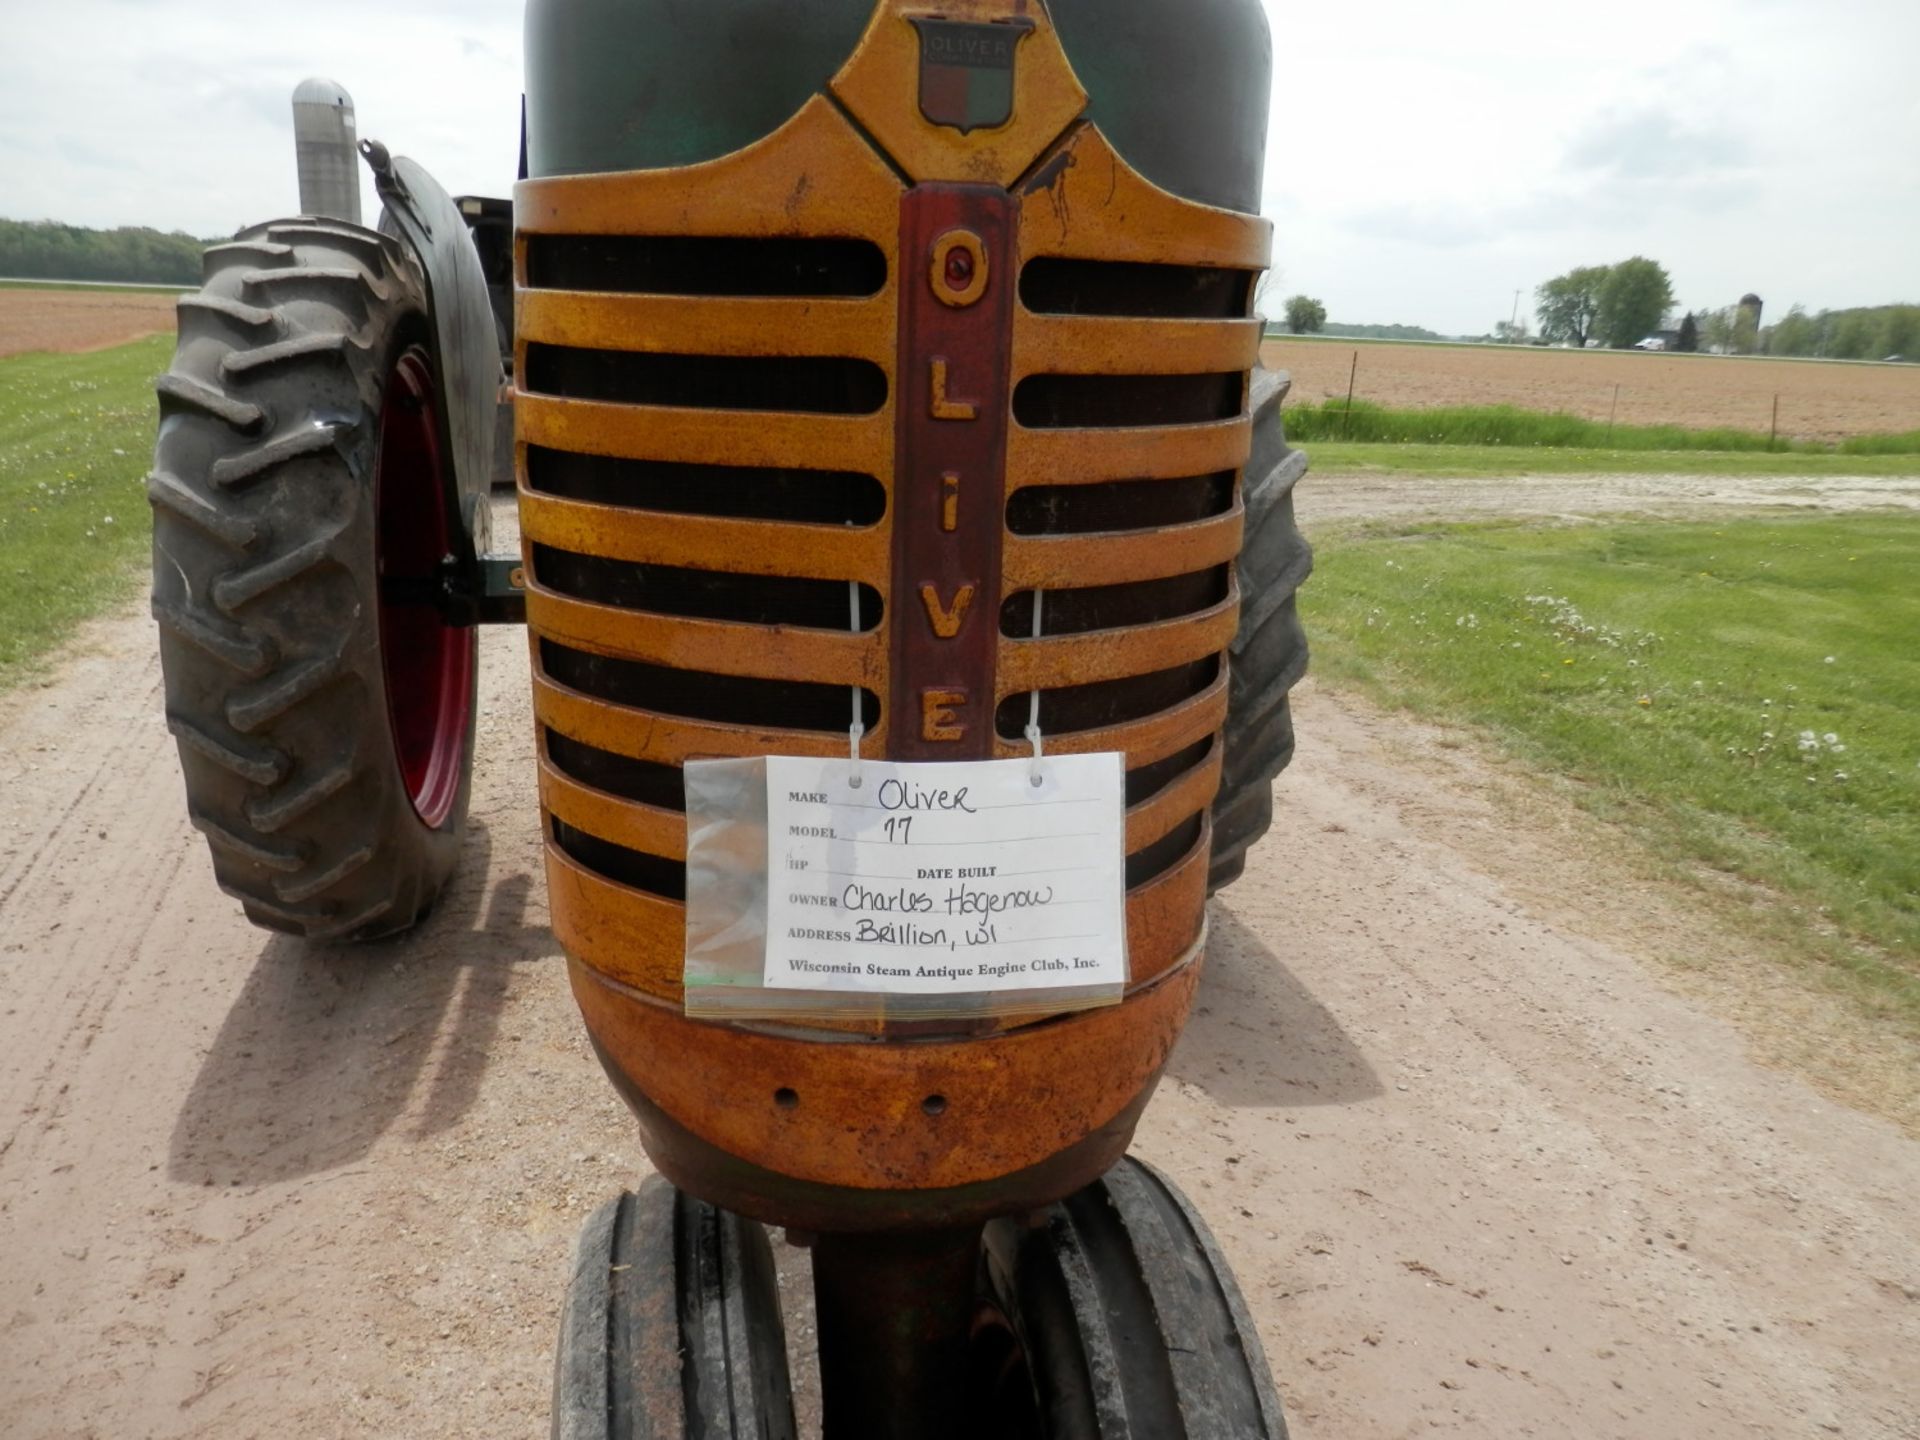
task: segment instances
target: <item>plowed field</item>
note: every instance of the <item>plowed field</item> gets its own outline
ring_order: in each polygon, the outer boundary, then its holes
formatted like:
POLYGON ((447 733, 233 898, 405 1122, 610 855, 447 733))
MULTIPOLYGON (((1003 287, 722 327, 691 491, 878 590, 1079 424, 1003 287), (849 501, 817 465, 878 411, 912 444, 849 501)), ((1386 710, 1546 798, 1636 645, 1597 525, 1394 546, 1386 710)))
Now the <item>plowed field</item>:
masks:
POLYGON ((1533 410, 1566 412, 1606 422, 1618 391, 1616 420, 1622 424, 1675 424, 1699 428, 1728 427, 1767 433, 1777 394, 1780 435, 1828 442, 1857 435, 1920 429, 1920 365, 1881 365, 1631 352, 1342 342, 1337 340, 1270 340, 1261 351, 1266 365, 1293 373, 1293 402, 1344 398, 1356 354, 1355 397, 1395 408, 1506 404, 1533 410))
POLYGON ((32 351, 72 353, 102 349, 173 329, 177 292, 169 290, 138 291, 33 289, 0 286, 0 357, 32 351))

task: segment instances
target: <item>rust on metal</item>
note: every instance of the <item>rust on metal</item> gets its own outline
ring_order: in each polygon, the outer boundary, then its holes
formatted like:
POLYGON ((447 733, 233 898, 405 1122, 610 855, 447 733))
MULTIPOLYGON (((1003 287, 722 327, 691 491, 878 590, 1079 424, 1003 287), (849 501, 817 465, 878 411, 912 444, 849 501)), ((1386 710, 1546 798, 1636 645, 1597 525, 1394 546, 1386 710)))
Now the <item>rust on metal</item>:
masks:
POLYGON ((1219 654, 1232 638, 1238 622, 1238 593, 1235 587, 1223 601, 1194 615, 1136 626, 1030 639, 1001 639, 1000 681, 1003 694, 1123 678, 1219 654))
POLYGON ((770 626, 654 614, 580 600, 551 591, 539 583, 537 567, 527 588, 528 623, 535 633, 592 653, 721 674, 786 678, 848 686, 877 684, 883 671, 881 640, 875 636, 787 626, 770 626))
POLYGON ((1007 123, 961 132, 926 116, 920 106, 921 36, 913 20, 925 17, 929 7, 902 0, 881 0, 857 48, 831 84, 832 92, 895 162, 917 182, 958 181, 1010 187, 1085 108, 1087 97, 1071 67, 1043 6, 1020 0, 942 0, 936 9, 942 21, 970 24, 1018 26, 1026 32, 1013 55, 1010 117, 1007 123))
POLYGON ((797 576, 836 579, 882 572, 890 560, 885 533, 876 526, 852 527, 794 523, 774 529, 762 522, 644 510, 529 493, 520 498, 522 536, 528 541, 619 560, 747 574, 797 576))
POLYGON ((1267 263, 1267 222, 1177 199, 1128 168, 1094 125, 1044 8, 1027 0, 946 0, 941 22, 1014 31, 1006 122, 921 102, 921 11, 904 0, 881 0, 859 47, 830 86, 771 136, 728 157, 683 169, 529 180, 516 190, 516 452, 552 920, 594 1045, 643 1124, 650 1154, 676 1182, 760 1219, 824 1231, 970 1222, 1067 1195, 1118 1159, 1184 1021, 1199 973, 1210 835, 1206 813, 1219 780, 1243 521, 1236 479, 1250 452, 1249 416, 1221 414, 1257 351, 1260 324, 1246 313, 1204 317, 1039 311, 1020 301, 1021 272, 1032 260, 1116 261, 1254 273, 1267 263), (577 756, 671 768, 700 757, 845 754, 857 704, 863 756, 912 759, 1026 755, 996 712, 1036 688, 1050 726, 1054 693, 1166 674, 1190 677, 1153 708, 1082 709, 1082 728, 1045 728, 1048 754, 1121 750, 1131 771, 1183 757, 1126 811, 1126 849, 1159 857, 1125 899, 1131 982, 1121 1004, 1067 1016, 894 1026, 883 1004, 833 1024, 771 1027, 691 1021, 683 1012, 683 903, 602 873, 569 835, 632 852, 644 877, 685 858, 685 815, 628 797, 577 756), (867 243, 885 265, 874 286, 834 295, 600 292, 578 277, 530 275, 533 252, 567 236, 867 243), (840 414, 772 400, 748 409, 566 391, 528 362, 531 348, 590 354, 686 357, 707 366, 849 361, 885 374, 884 403, 840 414), (645 610, 540 568, 556 552, 621 566, 687 572, 741 593, 790 581, 856 587, 844 625, 783 619, 776 599, 721 620, 653 582, 645 610), (1024 380, 1098 386, 1118 377, 1221 377, 1228 397, 1189 423, 1140 424, 1111 402, 1098 421, 1040 429, 1017 421, 1013 396, 1024 380), (1012 533, 1007 506, 1024 489, 1212 478, 1214 499, 1159 525, 1012 533), (1148 619, 1104 620, 1094 591, 1154 583, 1190 598, 1148 619), (837 475, 872 478, 883 503, 831 523, 819 518, 837 475), (529 473, 532 456, 598 477, 573 491, 529 473), (1002 633, 1032 591, 1045 592, 1040 635, 1002 633), (677 691, 604 681, 621 664, 684 680, 677 691), (709 475, 721 471, 744 508, 702 507, 709 475), (733 687, 728 705, 705 704, 701 687, 733 687))
POLYGON ((923 1189, 980 1184, 1033 1166, 1099 1130, 1157 1077, 1180 1031, 1201 966, 1191 962, 1119 1004, 991 1035, 941 1042, 831 1041, 695 1021, 576 961, 570 967, 574 993, 599 1047, 666 1115, 725 1152, 797 1180, 852 1189, 923 1189), (936 1114, 925 1103, 934 1095, 946 1101, 936 1114))
POLYGON ((1025 486, 1090 484, 1129 479, 1173 479, 1243 468, 1251 448, 1250 421, 1238 418, 1164 427, 1029 429, 1013 424, 1008 435, 1006 485, 1009 493, 1025 486))
MULTIPOLYGON (((833 755, 846 753, 846 735, 769 726, 746 726, 712 722, 624 705, 576 691, 549 676, 539 655, 536 634, 533 678, 534 715, 538 724, 609 753, 679 765, 695 757, 716 758, 762 755, 833 755)), ((884 753, 888 722, 884 714, 879 725, 868 729, 861 753, 877 757, 884 753)))
POLYGON ((1231 511, 1216 517, 1153 529, 1104 536, 1094 545, 1070 536, 1009 536, 1004 545, 1003 576, 1009 594, 1030 588, 1048 589, 1115 584, 1180 575, 1227 563, 1239 555, 1244 513, 1237 499, 1231 511))
MULTIPOLYGON (((684 1003, 682 939, 685 912, 681 902, 639 892, 587 869, 549 840, 547 848, 552 928, 570 956, 678 1013, 684 1003)), ((1129 994, 1148 986, 1181 958, 1197 938, 1202 923, 1207 846, 1204 833, 1175 865, 1127 894, 1127 927, 1132 958, 1129 994)), ((821 1019, 809 1023, 824 1036, 837 1031, 878 1034, 893 1033, 879 1008, 874 1013, 831 1024, 821 1019)), ((977 1028, 981 1033, 1022 1028, 1032 1020, 991 1017, 977 1028)), ((1143 833, 1152 833, 1153 812, 1142 812, 1148 823, 1143 833)), ((635 1077, 651 1075, 650 1068, 638 1066, 635 1077)), ((684 816, 680 820, 680 846, 684 850, 684 816)))
POLYGON ((522 180, 515 187, 518 304, 526 303, 525 240, 529 234, 858 236, 891 245, 902 184, 892 169, 824 97, 814 97, 781 128, 745 149, 709 162, 675 169, 522 180))
POLYGON ((1021 187, 1020 261, 1046 256, 1227 268, 1256 272, 1267 266, 1271 243, 1270 221, 1184 200, 1154 185, 1125 162, 1093 124, 1074 129, 1021 187))

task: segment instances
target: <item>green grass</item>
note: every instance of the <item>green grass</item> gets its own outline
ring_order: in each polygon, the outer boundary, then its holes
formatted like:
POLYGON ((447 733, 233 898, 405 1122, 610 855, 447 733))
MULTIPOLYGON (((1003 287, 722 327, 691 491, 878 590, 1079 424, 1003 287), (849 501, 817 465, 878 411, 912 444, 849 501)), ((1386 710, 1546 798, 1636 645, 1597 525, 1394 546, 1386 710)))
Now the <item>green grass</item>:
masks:
POLYGON ((1425 716, 1479 728, 1517 757, 1565 779, 1586 808, 1629 829, 1675 877, 1724 897, 1727 875, 1752 883, 1737 914, 1911 1037, 1920 1037, 1920 642, 1920 518, 1878 516, 1564 527, 1461 526, 1332 538, 1303 597, 1319 673, 1425 716))
POLYGON ((1728 428, 1695 429, 1674 425, 1611 425, 1560 412, 1540 412, 1507 405, 1394 409, 1359 399, 1348 403, 1343 398, 1293 406, 1284 412, 1289 437, 1305 443, 1327 438, 1344 442, 1524 448, 1575 448, 1646 452, 1782 452, 1831 454, 1920 455, 1920 431, 1857 437, 1832 445, 1728 428))
MULTIPOLYGON (((1920 454, 1855 454, 1747 451, 1659 451, 1445 444, 1379 444, 1316 439, 1307 445, 1314 474, 1323 478, 1343 473, 1372 472, 1468 476, 1623 473, 1848 476, 1920 475, 1920 454)), ((1293 439, 1291 415, 1288 411, 1289 440, 1293 439)))
POLYGON ((157 418, 151 380, 166 367, 174 339, 166 335, 83 355, 28 354, 0 359, 0 691, 19 683, 77 624, 135 588, 140 562, 148 553, 150 525, 144 486, 157 418))

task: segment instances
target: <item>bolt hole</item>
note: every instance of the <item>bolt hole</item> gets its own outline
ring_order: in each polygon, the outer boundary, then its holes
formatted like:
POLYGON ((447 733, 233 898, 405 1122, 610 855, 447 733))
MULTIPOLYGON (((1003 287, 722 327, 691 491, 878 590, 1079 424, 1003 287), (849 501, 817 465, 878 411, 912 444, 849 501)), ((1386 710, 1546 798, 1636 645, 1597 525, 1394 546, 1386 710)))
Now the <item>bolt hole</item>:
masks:
POLYGON ((781 1087, 774 1092, 773 1100, 777 1107, 784 1110, 791 1110, 797 1107, 799 1100, 797 1092, 790 1087, 781 1087))
POLYGON ((922 1102, 922 1109, 928 1116, 938 1116, 944 1113, 948 1104, 946 1097, 939 1094, 927 1095, 922 1102))

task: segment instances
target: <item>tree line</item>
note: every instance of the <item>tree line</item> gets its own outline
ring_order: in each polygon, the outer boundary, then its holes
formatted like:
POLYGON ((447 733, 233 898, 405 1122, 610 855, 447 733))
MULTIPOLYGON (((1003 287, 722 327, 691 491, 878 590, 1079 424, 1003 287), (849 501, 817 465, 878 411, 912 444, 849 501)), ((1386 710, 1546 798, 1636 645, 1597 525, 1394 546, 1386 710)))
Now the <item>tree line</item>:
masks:
POLYGON ((1878 360, 1899 357, 1908 361, 1920 361, 1920 305, 1898 304, 1822 311, 1810 316, 1797 304, 1778 321, 1759 332, 1763 351, 1773 355, 1878 360))
MULTIPOLYGON (((1750 296, 1739 304, 1685 314, 1673 325, 1673 289, 1666 269, 1650 259, 1637 256, 1614 265, 1577 267, 1536 287, 1537 313, 1544 341, 1581 347, 1593 342, 1616 348, 1627 348, 1664 329, 1677 350, 1852 359, 1920 359, 1920 305, 1901 304, 1833 310, 1810 315, 1798 304, 1772 325, 1762 326, 1759 298, 1750 296)), ((1527 339, 1525 324, 1500 323, 1495 328, 1495 338, 1521 344, 1527 339)))
POLYGON ((201 278, 201 251, 213 242, 178 232, 167 233, 145 227, 121 227, 103 230, 45 221, 26 222, 0 219, 0 277, 35 279, 198 285, 201 278))

